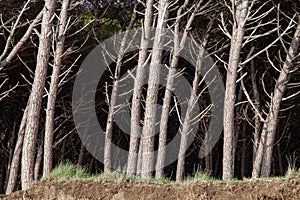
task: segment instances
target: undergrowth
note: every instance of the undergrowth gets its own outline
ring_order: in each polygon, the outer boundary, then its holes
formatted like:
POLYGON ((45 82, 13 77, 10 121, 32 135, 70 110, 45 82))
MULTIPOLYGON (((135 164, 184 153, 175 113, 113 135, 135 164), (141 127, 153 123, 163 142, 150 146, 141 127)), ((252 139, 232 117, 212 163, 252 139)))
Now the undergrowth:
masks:
POLYGON ((57 167, 52 170, 46 178, 61 179, 78 179, 87 178, 91 178, 91 175, 88 174, 84 168, 75 166, 75 165, 69 162, 63 162, 65 163, 60 163, 57 167))
MULTIPOLYGON (((100 173, 95 175, 90 175, 84 168, 75 166, 75 165, 69 162, 63 162, 65 163, 60 163, 57 167, 53 169, 50 173, 45 179, 73 179, 98 180, 107 180, 122 181, 145 182, 167 183, 169 184, 174 183, 178 183, 168 178, 157 178, 153 177, 144 179, 136 176, 127 176, 123 173, 117 171, 105 172, 100 173)), ((198 172, 193 176, 188 176, 180 183, 191 183, 201 181, 211 181, 230 182, 234 182, 239 181, 238 179, 224 180, 219 179, 209 176, 209 174, 205 172, 198 172)), ((300 171, 295 170, 295 168, 289 168, 289 169, 284 177, 276 177, 282 180, 288 178, 292 178, 299 177, 300 171)), ((264 180, 263 178, 251 179, 246 178, 242 181, 264 180)), ((272 180, 274 178, 267 178, 272 180)))

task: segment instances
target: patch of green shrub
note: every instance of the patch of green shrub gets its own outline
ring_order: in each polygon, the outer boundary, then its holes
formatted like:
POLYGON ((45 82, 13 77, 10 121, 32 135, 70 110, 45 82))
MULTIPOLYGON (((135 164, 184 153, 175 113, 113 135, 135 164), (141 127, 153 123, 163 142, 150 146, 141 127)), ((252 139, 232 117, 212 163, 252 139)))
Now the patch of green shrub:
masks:
POLYGON ((50 173, 46 178, 66 179, 77 179, 88 178, 92 177, 92 176, 88 174, 84 168, 75 166, 75 165, 69 162, 65 162, 60 164, 50 172, 50 173))

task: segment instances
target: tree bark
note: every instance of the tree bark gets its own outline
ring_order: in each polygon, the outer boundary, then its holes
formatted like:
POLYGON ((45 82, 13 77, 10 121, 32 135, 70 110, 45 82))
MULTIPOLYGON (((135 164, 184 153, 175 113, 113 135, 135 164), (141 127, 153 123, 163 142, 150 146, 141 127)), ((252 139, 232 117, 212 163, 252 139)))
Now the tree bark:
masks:
POLYGON ((156 178, 162 178, 164 175, 164 169, 166 153, 166 149, 165 147, 167 139, 167 132, 169 113, 169 109, 172 96, 172 92, 174 88, 174 78, 177 71, 176 69, 178 64, 180 51, 184 46, 186 42, 188 32, 190 29, 193 21, 202 1, 199 1, 191 16, 189 18, 182 38, 180 42, 179 40, 180 22, 182 18, 182 13, 186 8, 189 2, 188 0, 185 0, 183 5, 178 9, 175 24, 174 33, 175 31, 174 38, 174 53, 172 57, 170 68, 168 73, 166 87, 165 91, 161 117, 159 137, 159 143, 157 160, 156 165, 156 170, 155 174, 156 178))
POLYGON ((183 121, 183 125, 181 133, 181 137, 179 150, 178 157, 176 173, 176 181, 180 181, 183 179, 185 168, 185 153, 187 149, 188 135, 190 132, 191 126, 190 128, 191 122, 192 118, 193 120, 192 112, 196 103, 198 99, 197 91, 198 91, 201 75, 200 71, 202 67, 202 62, 205 56, 205 48, 208 42, 209 34, 211 30, 213 23, 212 19, 211 18, 207 32, 204 38, 202 43, 202 47, 199 51, 196 64, 194 78, 192 85, 192 87, 191 96, 189 97, 186 114, 183 121))
MULTIPOLYGON (((185 153, 187 148, 188 136, 188 135, 190 131, 190 125, 192 117, 191 115, 192 111, 193 108, 197 99, 197 94, 198 86, 200 79, 200 73, 201 63, 204 56, 204 49, 200 49, 199 55, 196 68, 195 70, 195 74, 193 82, 192 90, 191 95, 189 98, 188 105, 185 117, 184 118, 183 127, 182 127, 180 144, 178 157, 176 175, 176 181, 180 181, 183 179, 185 168, 185 153)), ((207 44, 203 44, 204 47, 207 44)))
POLYGON ((137 168, 138 156, 141 164, 141 159, 142 155, 139 151, 139 142, 141 147, 140 139, 141 131, 140 121, 141 119, 141 104, 140 106, 143 87, 143 79, 145 72, 145 66, 148 55, 148 51, 150 36, 150 28, 152 25, 153 10, 153 6, 154 0, 148 0, 146 6, 144 21, 144 34, 141 40, 141 46, 139 52, 138 65, 136 71, 136 76, 134 81, 134 85, 132 101, 131 118, 131 125, 130 140, 127 170, 127 175, 131 176, 135 175, 137 171, 138 166, 137 168))
POLYGON ((241 176, 243 179, 246 175, 246 168, 247 164, 246 163, 248 162, 246 158, 247 158, 247 139, 246 134, 247 128, 247 124, 244 120, 242 124, 242 136, 241 134, 242 140, 242 144, 241 161, 241 176))
POLYGON ((154 149, 154 140, 156 121, 156 107, 158 92, 159 84, 159 80, 161 68, 162 52, 163 38, 162 38, 166 24, 166 20, 168 16, 168 12, 169 0, 160 0, 158 3, 158 16, 157 20, 158 22, 156 30, 155 35, 149 73, 148 87, 146 101, 145 118, 143 130, 142 134, 143 146, 142 166, 142 170, 141 174, 142 178, 148 178, 152 176, 153 167, 154 161, 153 153, 154 149))
POLYGON ((54 121, 55 109, 55 105, 58 87, 59 79, 61 64, 62 55, 64 51, 65 33, 66 26, 68 15, 69 0, 63 0, 59 19, 58 23, 59 23, 57 40, 57 44, 54 56, 54 62, 49 92, 47 105, 46 116, 45 132, 44 151, 43 175, 43 177, 47 176, 50 172, 52 168, 52 162, 53 154, 52 156, 53 131, 54 121))
POLYGON ((277 149, 278 161, 279 169, 279 173, 280 177, 282 175, 284 175, 284 170, 282 158, 282 155, 280 143, 278 143, 277 145, 277 149))
POLYGON ((35 181, 38 180, 39 176, 40 168, 42 162, 43 154, 43 142, 39 145, 37 154, 35 163, 34 172, 34 179, 35 181))
POLYGON ((300 16, 298 16, 298 22, 296 30, 289 49, 288 53, 287 53, 285 62, 281 70, 275 86, 273 96, 271 100, 270 109, 268 115, 267 121, 268 125, 268 129, 265 129, 267 132, 265 153, 264 153, 261 172, 261 177, 269 177, 271 172, 271 165, 273 149, 278 120, 277 120, 283 95, 285 93, 290 77, 290 73, 294 66, 293 61, 298 53, 298 49, 300 41, 300 16))
POLYGON ((112 92, 110 102, 108 116, 107 118, 105 143, 104 154, 104 171, 106 172, 111 170, 112 168, 111 152, 111 148, 113 132, 113 117, 114 115, 117 98, 118 89, 119 85, 120 74, 121 70, 122 60, 125 54, 125 50, 129 32, 132 28, 134 24, 136 17, 136 13, 135 11, 136 7, 135 5, 131 18, 130 22, 128 26, 121 42, 115 70, 113 84, 112 92))
POLYGON ((7 184, 6 192, 5 192, 7 195, 10 194, 15 191, 16 187, 17 180, 19 171, 20 161, 20 157, 21 155, 23 142, 24 138, 25 128, 27 120, 28 112, 28 106, 26 106, 21 122, 18 134, 18 138, 16 143, 12 160, 11 165, 9 172, 9 178, 7 184))
POLYGON ((234 175, 234 154, 233 156, 234 148, 234 127, 235 129, 234 120, 234 111, 236 90, 237 70, 239 64, 242 45, 245 30, 244 27, 248 10, 249 2, 248 0, 232 1, 234 9, 234 22, 232 32, 231 45, 227 72, 226 83, 225 99, 224 106, 224 133, 223 156, 223 170, 222 179, 232 179, 234 175))
POLYGON ((260 176, 262 177, 266 177, 270 176, 271 170, 271 166, 273 147, 276 132, 278 113, 279 115, 280 104, 290 78, 289 74, 293 68, 293 61, 297 54, 300 40, 300 17, 299 15, 297 27, 295 32, 289 49, 287 54, 286 59, 278 77, 271 100, 270 106, 266 121, 264 123, 264 127, 261 134, 261 137, 254 164, 253 166, 252 177, 255 178, 260 176))
MULTIPOLYGON (((7 166, 6 170, 7 169, 6 175, 5 182, 2 182, 6 184, 8 183, 10 168, 11 170, 11 164, 13 157, 15 144, 16 136, 16 127, 18 119, 18 117, 17 117, 14 122, 13 125, 13 130, 11 132, 11 138, 10 138, 8 147, 9 151, 9 156, 7 166)), ((3 174, 2 176, 4 176, 3 174)))
POLYGON ((33 182, 34 168, 35 149, 38 130, 39 124, 40 110, 42 102, 42 97, 44 88, 48 65, 50 45, 50 37, 52 29, 51 22, 53 17, 55 6, 56 0, 46 0, 44 9, 43 13, 43 17, 41 27, 41 31, 38 50, 37 61, 34 80, 32 86, 32 90, 29 98, 28 107, 28 115, 26 127, 25 131, 24 142, 22 152, 21 180, 22 188, 24 190, 30 188, 33 182))

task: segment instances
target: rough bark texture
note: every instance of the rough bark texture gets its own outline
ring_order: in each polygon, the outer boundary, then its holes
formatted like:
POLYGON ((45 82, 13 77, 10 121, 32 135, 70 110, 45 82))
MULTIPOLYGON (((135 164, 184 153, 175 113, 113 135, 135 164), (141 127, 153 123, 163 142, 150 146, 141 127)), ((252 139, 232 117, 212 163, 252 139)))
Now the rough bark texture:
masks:
POLYGON ((61 13, 60 14, 58 31, 57 42, 56 50, 54 56, 54 62, 49 92, 47 105, 46 116, 45 134, 44 149, 43 177, 49 174, 52 168, 52 159, 53 155, 52 154, 53 132, 54 121, 55 109, 55 105, 58 87, 62 55, 64 51, 65 33, 66 26, 68 15, 69 0, 64 0, 62 3, 61 13))
POLYGON ((237 69, 239 64, 244 32, 245 19, 247 14, 249 1, 247 0, 241 1, 233 1, 233 7, 235 7, 234 20, 233 28, 232 32, 231 45, 227 72, 226 83, 225 99, 224 106, 224 134, 223 157, 223 172, 222 179, 232 179, 234 175, 234 154, 233 156, 234 148, 234 127, 235 129, 234 120, 234 115, 235 95, 236 91, 237 69))
MULTIPOLYGON (((141 120, 140 114, 141 112, 141 105, 140 107, 143 84, 143 79, 145 71, 144 69, 148 55, 148 51, 150 35, 150 28, 152 25, 153 10, 153 6, 154 0, 148 0, 146 6, 145 16, 144 23, 144 31, 143 38, 141 38, 141 45, 139 53, 138 65, 136 71, 136 76, 134 81, 134 85, 132 101, 131 118, 131 124, 130 141, 127 170, 127 174, 130 176, 134 175, 137 171, 138 154, 139 150, 139 144, 141 132, 140 120, 141 120)), ((141 162, 141 153, 139 156, 141 162)))
POLYGON ((38 180, 39 176, 39 174, 43 156, 43 142, 39 145, 37 154, 34 168, 34 179, 35 181, 38 180))
POLYGON ((8 54, 6 58, 2 60, 0 58, 0 68, 3 67, 7 66, 12 60, 19 51, 21 48, 26 42, 30 37, 32 33, 32 32, 35 27, 40 21, 42 17, 42 11, 41 11, 32 22, 23 36, 20 40, 13 48, 9 54, 8 54))
MULTIPOLYGON (((191 114, 194 106, 197 99, 197 94, 198 86, 200 79, 200 74, 201 65, 204 55, 204 49, 201 49, 199 53, 199 57, 197 62, 198 62, 196 67, 195 74, 193 82, 192 90, 190 98, 189 98, 187 110, 185 115, 182 129, 181 134, 181 138, 178 157, 176 175, 176 181, 181 181, 183 178, 185 169, 184 164, 185 166, 185 153, 187 149, 188 135, 190 131, 190 125, 192 117, 191 114)), ((207 42, 207 38, 206 37, 206 41, 205 43, 207 42)), ((206 46, 206 44, 202 45, 206 46)))
POLYGON ((271 169, 272 157, 274 143, 277 126, 279 110, 280 110, 280 106, 282 99, 287 87, 290 78, 289 74, 292 69, 293 71, 293 61, 298 53, 298 49, 300 41, 300 17, 299 15, 298 24, 293 38, 288 52, 286 58, 285 62, 281 70, 275 86, 273 96, 271 100, 271 104, 266 123, 268 128, 263 130, 267 132, 266 135, 266 143, 265 152, 263 155, 263 159, 261 173, 261 177, 269 177, 271 173, 271 169))
MULTIPOLYGON (((16 133, 16 127, 18 119, 18 117, 14 120, 13 127, 11 133, 11 137, 8 145, 9 149, 9 157, 7 165, 7 171, 6 173, 2 175, 2 176, 3 181, 4 179, 3 184, 6 183, 6 184, 8 183, 10 168, 11 170, 11 163, 13 158, 15 142, 17 134, 16 133)), ((2 193, 4 192, 3 190, 2 193)))
POLYGON ((115 70, 114 77, 112 92, 110 100, 109 110, 108 115, 106 127, 105 150, 104 148, 104 171, 110 171, 112 168, 111 148, 113 132, 113 118, 115 110, 116 104, 118 92, 120 74, 121 70, 122 60, 124 56, 125 52, 126 45, 128 38, 129 31, 131 30, 134 24, 136 18, 135 7, 134 6, 134 10, 129 24, 127 28, 123 38, 121 42, 115 70))
MULTIPOLYGON (((169 109, 172 96, 172 92, 174 88, 174 77, 177 72, 176 68, 179 60, 180 49, 185 45, 188 32, 190 28, 195 16, 195 12, 194 11, 188 21, 182 38, 179 42, 179 33, 180 29, 179 25, 182 17, 182 13, 186 8, 189 1, 186 0, 182 6, 178 9, 177 14, 174 31, 175 32, 174 37, 174 54, 173 54, 170 68, 168 74, 162 109, 161 120, 160 124, 159 141, 158 154, 157 158, 156 167, 155 178, 163 178, 164 174, 165 160, 166 154, 166 150, 165 146, 167 141, 167 133, 169 113, 169 109)), ((196 11, 200 5, 201 1, 200 1, 194 10, 196 11)))
POLYGON ((25 131, 24 142, 22 152, 21 180, 22 190, 30 188, 33 182, 33 176, 36 141, 38 131, 39 123, 40 110, 42 101, 42 97, 44 88, 48 65, 49 54, 50 46, 50 37, 52 29, 51 23, 54 11, 56 0, 45 0, 45 6, 43 12, 43 17, 41 27, 41 32, 40 36, 36 67, 34 81, 32 85, 32 90, 29 98, 28 109, 28 115, 26 127, 25 131))
POLYGON ((277 125, 277 120, 282 99, 284 93, 286 89, 287 85, 289 81, 289 74, 292 69, 293 71, 293 60, 297 54, 300 40, 300 17, 298 17, 298 24, 296 30, 286 57, 286 59, 276 83, 270 105, 269 112, 262 131, 259 145, 256 156, 255 161, 253 165, 252 177, 266 177, 270 176, 271 170, 271 165, 272 159, 271 161, 272 154, 277 125))
POLYGON ((146 100, 145 119, 142 136, 143 144, 142 172, 141 173, 142 178, 146 178, 151 177, 153 169, 154 157, 153 158, 155 128, 156 122, 156 109, 157 97, 159 85, 159 77, 161 69, 162 49, 163 41, 162 37, 163 35, 167 17, 168 17, 168 8, 169 0, 160 0, 158 3, 158 20, 157 18, 158 24, 156 30, 151 60, 150 67, 148 85, 147 95, 146 100))
POLYGON ((28 107, 26 107, 21 122, 18 134, 18 138, 16 143, 10 169, 9 174, 9 178, 7 183, 6 194, 9 194, 15 191, 16 187, 17 180, 19 171, 20 161, 22 149, 23 142, 24 138, 25 128, 27 120, 28 107))

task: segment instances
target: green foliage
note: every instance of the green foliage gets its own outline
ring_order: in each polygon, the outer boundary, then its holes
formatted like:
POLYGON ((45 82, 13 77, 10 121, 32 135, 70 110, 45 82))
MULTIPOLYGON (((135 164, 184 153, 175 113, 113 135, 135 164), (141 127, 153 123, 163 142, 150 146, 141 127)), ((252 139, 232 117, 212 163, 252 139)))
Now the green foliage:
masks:
POLYGON ((100 24, 104 26, 105 27, 113 27, 117 29, 121 29, 121 26, 118 20, 117 19, 103 18, 100 20, 100 24))
POLYGON ((285 178, 299 178, 299 174, 300 176, 299 171, 300 170, 298 170, 294 167, 288 167, 287 171, 285 175, 285 178))
POLYGON ((210 176, 209 175, 209 174, 205 172, 198 172, 193 176, 188 176, 185 178, 183 182, 194 182, 206 180, 212 181, 216 181, 218 180, 210 176))
POLYGON ((142 19, 137 19, 134 24, 135 29, 136 28, 141 27, 142 21, 142 19))
POLYGON ((88 24, 89 23, 93 20, 94 20, 95 16, 91 14, 87 13, 86 13, 82 15, 82 21, 81 28, 88 24))
POLYGON ((111 171, 109 172, 105 172, 98 174, 93 177, 94 179, 105 180, 123 180, 125 176, 123 176, 125 175, 117 171, 111 171))
MULTIPOLYGON (((120 172, 116 171, 106 172, 100 173, 96 175, 92 175, 88 174, 84 168, 78 167, 73 164, 69 162, 59 164, 56 168, 54 168, 51 172, 45 179, 82 179, 96 181, 106 180, 117 181, 143 182, 157 183, 172 184, 178 182, 173 181, 168 178, 162 178, 158 179, 154 177, 149 178, 145 179, 135 176, 127 176, 120 172)), ((202 181, 207 181, 228 182, 235 182, 239 181, 238 179, 222 180, 211 177, 208 173, 204 172, 198 172, 193 176, 188 176, 180 183, 190 183, 202 181)), ((299 178, 300 170, 297 171, 296 168, 289 168, 284 177, 276 177, 280 180, 285 180, 288 178, 299 178)), ((260 181, 276 179, 277 178, 259 178, 253 179, 251 178, 247 179, 243 179, 243 181, 255 181, 260 180, 260 181)))
POLYGON ((99 41, 102 41, 108 38, 109 38, 115 34, 116 34, 122 30, 122 27, 120 23, 117 19, 107 18, 105 17, 101 19, 99 23, 99 27, 96 34, 99 41))
POLYGON ((87 178, 91 178, 92 176, 88 174, 84 168, 78 167, 73 164, 69 162, 65 162, 60 164, 50 172, 50 174, 45 178, 64 179, 78 179, 87 178))
POLYGON ((287 173, 286 171, 285 177, 288 178, 298 178, 299 176, 299 174, 296 167, 296 163, 298 158, 296 156, 295 151, 292 155, 288 156, 287 155, 288 166, 287 173))

